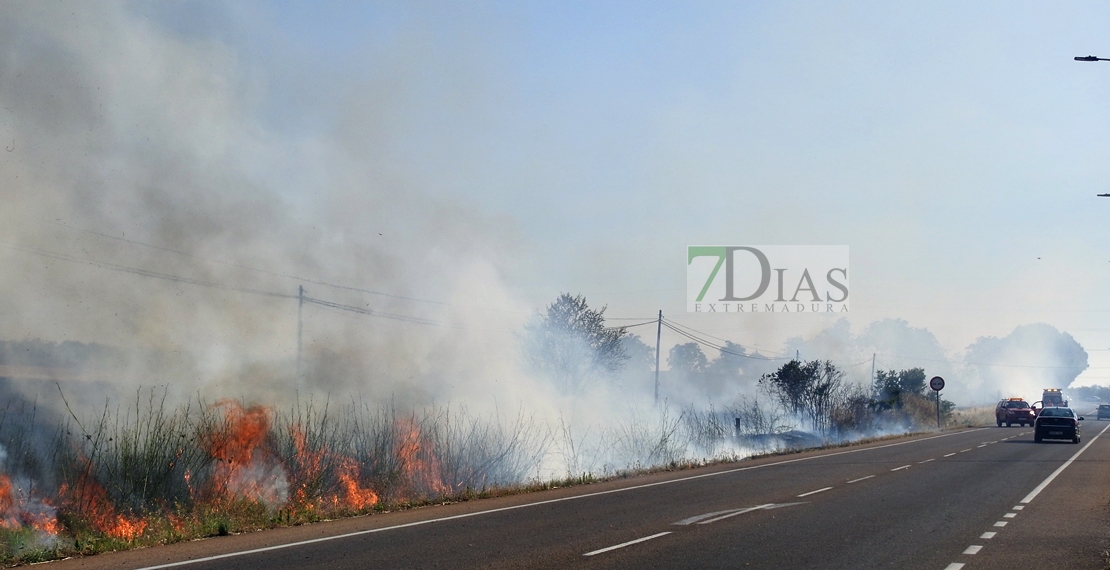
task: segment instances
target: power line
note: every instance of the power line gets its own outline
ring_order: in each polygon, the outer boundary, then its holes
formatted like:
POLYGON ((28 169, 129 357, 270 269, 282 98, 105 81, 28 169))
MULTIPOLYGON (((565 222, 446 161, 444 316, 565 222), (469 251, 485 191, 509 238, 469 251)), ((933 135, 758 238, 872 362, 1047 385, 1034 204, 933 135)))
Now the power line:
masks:
MULTIPOLYGON (((693 328, 668 319, 669 323, 687 330, 693 333, 723 341, 756 352, 771 352, 769 351, 764 351, 758 348, 735 343, 730 340, 714 336, 699 330, 693 329, 693 328)), ((782 356, 782 353, 776 353, 781 356, 782 356)))
POLYGON ((48 222, 71 230, 144 247, 176 254, 204 261, 228 266, 273 276, 287 278, 313 284, 409 301, 448 306, 448 303, 393 294, 356 287, 337 284, 258 268, 221 260, 209 258, 182 251, 129 239, 100 232, 75 227, 56 221, 48 222))
MULTIPOLYGON (((69 255, 40 249, 11 246, 12 249, 49 258, 90 265, 105 269, 175 282, 250 294, 272 298, 291 299, 300 299, 299 295, 280 293, 251 288, 230 285, 132 267, 89 259, 84 259, 69 255)), ((419 324, 437 326, 450 326, 443 323, 428 319, 382 312, 360 307, 308 297, 304 297, 302 302, 315 304, 331 308, 370 316, 419 324)))
POLYGON ((49 258, 90 265, 106 269, 176 282, 245 293, 274 298, 295 299, 296 295, 287 294, 261 290, 247 287, 234 286, 192 278, 163 273, 90 259, 84 259, 69 255, 35 248, 25 248, 17 246, 11 246, 12 249, 49 258))
POLYGON ((663 319, 662 324, 672 331, 693 341, 717 350, 723 354, 727 354, 750 359, 774 361, 775 360, 789 360, 789 358, 776 358, 759 355, 751 355, 732 351, 716 344, 697 337, 680 329, 671 325, 670 321, 663 319))
POLYGON ((653 320, 648 321, 629 325, 622 325, 610 327, 605 327, 608 329, 626 329, 641 326, 652 324, 657 324, 657 320, 653 320))

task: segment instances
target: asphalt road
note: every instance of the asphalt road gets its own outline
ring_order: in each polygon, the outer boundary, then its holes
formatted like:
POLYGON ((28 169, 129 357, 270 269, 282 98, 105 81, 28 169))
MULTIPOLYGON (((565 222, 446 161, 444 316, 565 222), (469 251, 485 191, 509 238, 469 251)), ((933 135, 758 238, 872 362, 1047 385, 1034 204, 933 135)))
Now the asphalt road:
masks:
POLYGON ((65 561, 53 567, 227 569, 362 568, 905 568, 939 570, 1069 568, 1105 569, 1110 536, 1110 433, 1098 437, 1110 423, 1086 420, 1081 445, 1066 442, 1033 444, 1031 428, 989 428, 948 432, 864 446, 786 456, 527 495, 407 511, 65 561))

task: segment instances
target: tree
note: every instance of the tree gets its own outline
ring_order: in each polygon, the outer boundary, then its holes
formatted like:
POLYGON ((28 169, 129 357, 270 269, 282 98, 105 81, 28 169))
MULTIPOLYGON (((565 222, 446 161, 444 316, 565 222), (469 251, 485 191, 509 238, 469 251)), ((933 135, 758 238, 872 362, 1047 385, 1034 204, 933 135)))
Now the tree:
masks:
POLYGON ((654 370, 655 362, 655 348, 644 343, 640 336, 633 334, 627 334, 621 340, 621 344, 628 358, 624 364, 624 370, 626 374, 647 374, 654 370))
POLYGON ((829 361, 821 361, 817 360, 806 362, 791 360, 774 372, 762 376, 758 382, 777 397, 783 406, 798 415, 808 416, 812 429, 824 432, 830 424, 832 412, 839 399, 843 397, 844 385, 843 381, 845 374, 829 361))
POLYGON ((710 362, 705 368, 707 373, 725 378, 735 379, 741 375, 743 366, 750 360, 739 355, 747 355, 747 350, 742 346, 726 340, 724 346, 717 358, 710 362))
POLYGON ((549 377, 568 393, 578 392, 590 381, 600 375, 610 374, 620 371, 629 357, 622 342, 627 332, 625 328, 606 328, 603 314, 606 307, 596 310, 590 309, 583 295, 572 296, 564 292, 549 306, 544 314, 539 314, 526 325, 523 337, 524 353, 527 362, 537 371, 549 377))
POLYGON ((688 343, 676 345, 670 349, 667 361, 668 366, 674 371, 679 371, 687 375, 694 374, 699 374, 705 371, 708 364, 708 360, 697 343, 692 342, 688 343))
POLYGON ((926 388, 925 371, 921 368, 914 368, 906 370, 897 371, 877 371, 873 392, 877 407, 881 410, 890 409, 901 409, 909 396, 923 396, 926 388))

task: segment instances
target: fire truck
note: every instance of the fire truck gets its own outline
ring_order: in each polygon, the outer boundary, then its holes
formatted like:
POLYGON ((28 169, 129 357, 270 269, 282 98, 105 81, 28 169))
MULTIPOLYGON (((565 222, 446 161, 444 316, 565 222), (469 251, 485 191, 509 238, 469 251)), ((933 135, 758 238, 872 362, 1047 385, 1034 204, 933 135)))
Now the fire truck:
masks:
POLYGON ((1046 388, 1043 392, 1041 401, 1035 402, 1032 407, 1035 414, 1045 407, 1068 407, 1068 400, 1064 398, 1062 391, 1058 388, 1046 388))

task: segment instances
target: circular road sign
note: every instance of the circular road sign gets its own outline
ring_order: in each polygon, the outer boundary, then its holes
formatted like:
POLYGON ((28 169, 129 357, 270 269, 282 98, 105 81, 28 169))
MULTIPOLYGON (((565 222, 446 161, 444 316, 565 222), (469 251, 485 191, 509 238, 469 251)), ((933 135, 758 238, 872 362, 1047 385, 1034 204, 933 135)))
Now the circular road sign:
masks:
POLYGON ((942 390, 945 386, 945 382, 943 378, 938 376, 932 377, 929 382, 929 385, 931 389, 938 392, 942 390))

